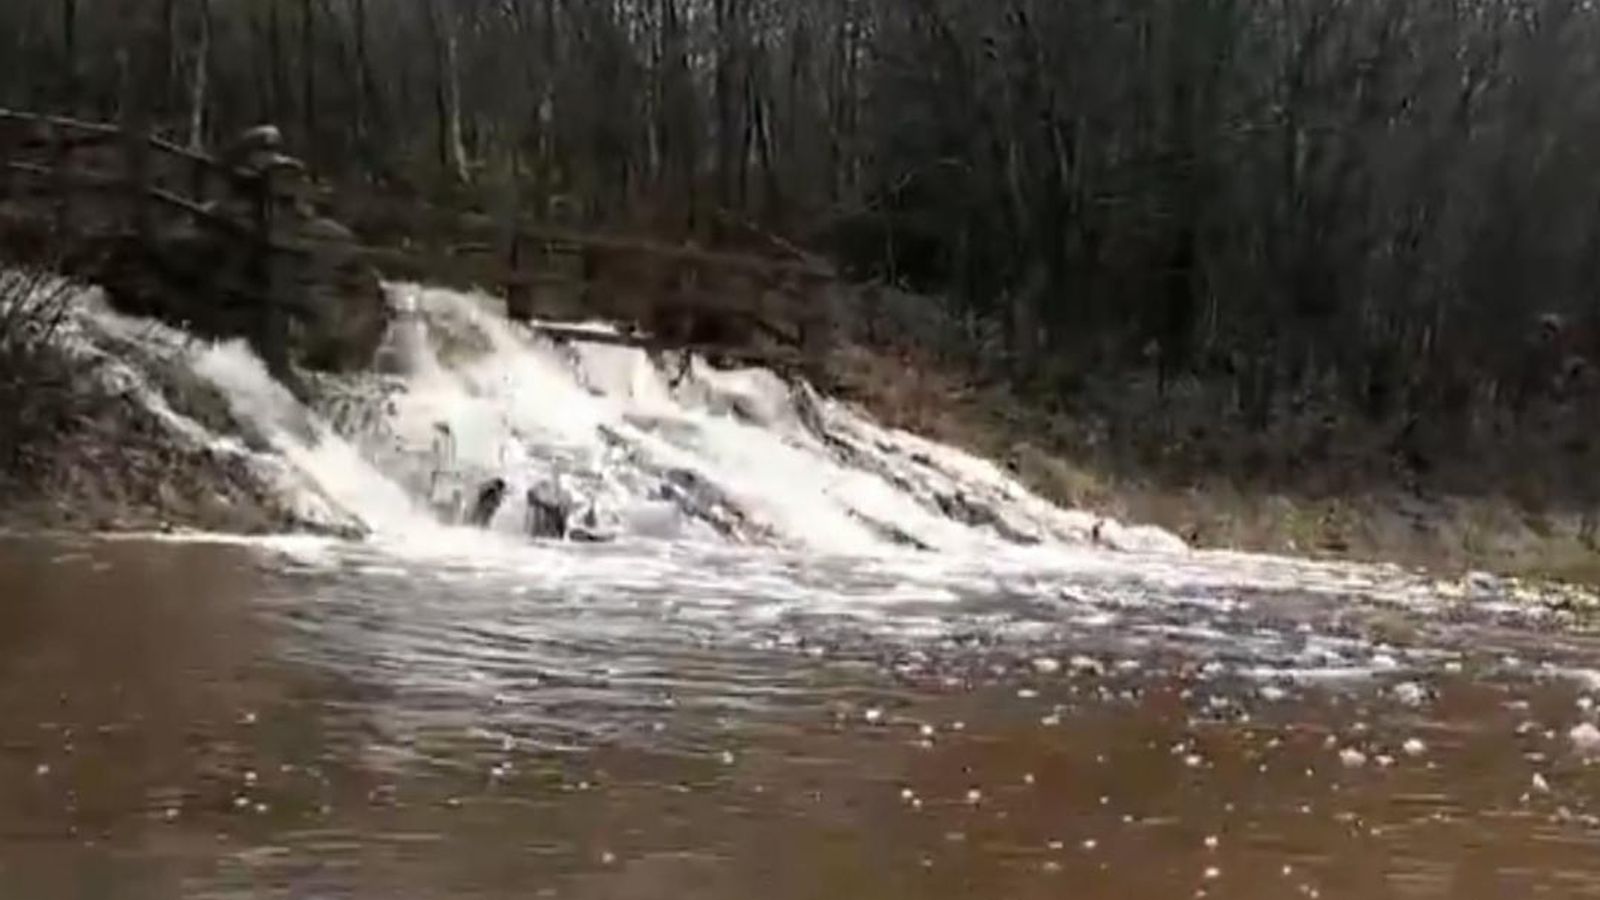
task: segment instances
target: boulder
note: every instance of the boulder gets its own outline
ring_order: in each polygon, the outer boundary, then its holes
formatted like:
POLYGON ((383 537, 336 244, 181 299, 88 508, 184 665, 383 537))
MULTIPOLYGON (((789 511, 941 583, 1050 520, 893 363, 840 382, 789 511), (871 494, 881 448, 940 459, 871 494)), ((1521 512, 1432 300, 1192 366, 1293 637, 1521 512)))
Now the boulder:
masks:
POLYGON ((539 538, 564 539, 567 535, 571 503, 559 486, 552 482, 541 482, 529 488, 526 493, 527 510, 525 528, 530 537, 539 538))
POLYGON ((326 218, 315 217, 295 224, 294 242, 306 248, 306 256, 291 263, 297 269, 291 282, 285 299, 291 314, 291 354, 299 364, 314 370, 345 371, 368 367, 373 361, 389 325, 390 309, 375 271, 361 258, 355 237, 345 226, 326 218))
POLYGON ((467 518, 468 524, 482 528, 488 528, 506 495, 508 486, 504 479, 495 477, 482 484, 476 494, 467 518))
POLYGON ((568 529, 567 538, 573 541, 583 543, 603 543, 615 540, 617 533, 613 524, 603 521, 598 508, 591 502, 568 529))

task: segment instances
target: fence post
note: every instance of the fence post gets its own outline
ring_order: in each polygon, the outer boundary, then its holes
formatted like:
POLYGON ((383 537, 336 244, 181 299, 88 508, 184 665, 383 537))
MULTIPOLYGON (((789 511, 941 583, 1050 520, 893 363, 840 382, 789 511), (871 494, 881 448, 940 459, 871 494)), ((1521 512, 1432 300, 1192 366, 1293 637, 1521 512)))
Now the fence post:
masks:
POLYGON ((509 320, 528 323, 533 317, 531 261, 526 261, 521 231, 513 225, 509 235, 508 264, 509 269, 506 287, 506 313, 509 320))
POLYGON ((513 165, 511 176, 513 184, 504 194, 505 200, 498 206, 498 227, 507 265, 507 276, 505 282, 505 310, 508 320, 519 322, 526 322, 532 319, 532 299, 530 282, 522 270, 525 263, 523 241, 519 219, 520 205, 520 174, 518 166, 513 165))
POLYGON ((287 326, 285 321, 273 239, 276 200, 275 167, 269 162, 251 173, 249 181, 254 193, 254 243, 252 258, 256 285, 259 290, 257 317, 259 325, 257 349, 270 373, 292 389, 294 385, 292 371, 289 364, 287 326))
POLYGON ((834 327, 834 299, 831 281, 808 272, 796 276, 798 292, 797 301, 802 304, 801 328, 803 365, 807 378, 820 388, 825 387, 828 376, 828 362, 832 347, 834 327))
POLYGON ((147 239, 152 230, 149 202, 151 183, 151 144, 152 98, 149 91, 158 67, 155 56, 156 24, 137 3, 117 4, 116 15, 123 39, 114 53, 121 80, 118 100, 120 135, 124 168, 122 227, 133 234, 141 251, 153 250, 147 239))
POLYGON ((125 173, 124 196, 124 225, 143 246, 148 246, 147 242, 151 235, 152 227, 150 207, 150 192, 152 183, 150 134, 147 119, 136 112, 124 126, 121 136, 123 144, 125 173))
MULTIPOLYGON (((207 162, 200 158, 192 160, 191 179, 191 199, 198 205, 204 207, 208 200, 209 173, 207 162)), ((197 148, 195 152, 199 152, 197 148)))
POLYGON ((9 200, 13 193, 15 180, 10 165, 17 154, 16 147, 21 143, 17 136, 21 128, 10 121, 0 121, 0 201, 9 200))
POLYGON ((71 202, 73 187, 70 181, 69 165, 70 147, 65 127, 53 124, 50 128, 52 138, 51 147, 53 154, 51 169, 51 186, 54 197, 53 205, 55 230, 58 235, 65 235, 72 225, 71 202))

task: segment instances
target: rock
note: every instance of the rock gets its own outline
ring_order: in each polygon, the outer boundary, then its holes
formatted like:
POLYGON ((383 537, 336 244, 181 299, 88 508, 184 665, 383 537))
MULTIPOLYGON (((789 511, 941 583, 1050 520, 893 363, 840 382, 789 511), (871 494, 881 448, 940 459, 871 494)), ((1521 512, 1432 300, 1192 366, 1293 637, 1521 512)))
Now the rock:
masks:
POLYGON ((281 131, 277 126, 270 124, 262 124, 241 130, 228 149, 228 158, 245 157, 252 153, 263 151, 274 151, 282 147, 283 139, 281 131))
POLYGON ((675 468, 664 471, 656 493, 658 498, 672 504, 686 515, 707 525, 724 537, 736 541, 757 540, 763 534, 717 486, 696 472, 688 469, 675 468))
POLYGON ((946 517, 971 527, 979 527, 993 525, 997 518, 991 508, 974 503, 961 494, 937 494, 935 500, 942 514, 946 517))
POLYGON ((300 261, 293 279, 279 279, 292 285, 287 297, 297 331, 291 344, 297 362, 311 370, 346 371, 365 368, 374 361, 390 322, 390 309, 376 273, 359 256, 353 234, 341 224, 325 218, 314 218, 303 224, 296 233, 296 241, 309 249, 309 255, 300 261))
POLYGON ((476 527, 487 527, 502 504, 509 487, 503 478, 495 477, 481 485, 475 496, 474 501, 467 517, 468 523, 476 527))
POLYGON ((615 539, 616 534, 601 521, 597 507, 591 503, 575 523, 569 527, 567 535, 570 540, 587 543, 604 543, 615 539))
POLYGON ((567 536, 570 511, 570 503, 558 484, 552 481, 537 483, 528 489, 526 495, 527 510, 524 529, 531 537, 538 538, 563 539, 567 536))

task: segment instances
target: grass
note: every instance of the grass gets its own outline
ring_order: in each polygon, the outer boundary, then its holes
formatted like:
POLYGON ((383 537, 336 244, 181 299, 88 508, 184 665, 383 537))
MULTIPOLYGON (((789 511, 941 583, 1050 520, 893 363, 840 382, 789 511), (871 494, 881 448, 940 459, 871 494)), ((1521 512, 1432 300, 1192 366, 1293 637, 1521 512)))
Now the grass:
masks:
POLYGON ((1032 490, 1053 502, 1168 528, 1198 546, 1402 564, 1450 574, 1477 568, 1507 574, 1600 584, 1600 552, 1583 542, 1583 520, 1594 513, 1573 453, 1554 433, 1533 428, 1511 429, 1498 441, 1434 442, 1432 471, 1416 472, 1398 464, 1392 433, 1384 424, 1342 420, 1330 429, 1328 411, 1312 408, 1261 433, 1232 420, 1208 385, 1191 385, 1186 395, 1162 399, 1136 378, 1089 385, 1052 411, 994 384, 984 387, 978 374, 925 351, 857 346, 836 354, 844 392, 886 422, 996 460, 1032 490))
MULTIPOLYGON (((0 270, 0 527, 59 529, 138 530, 185 526, 215 531, 280 531, 292 524, 291 513, 243 461, 177 440, 135 396, 107 382, 64 342, 84 288, 43 269, 4 268, 0 270)), ((207 398, 176 380, 181 368, 150 372, 175 410, 203 419, 207 398)))
POLYGON ((0 268, 0 466, 14 476, 24 469, 25 455, 52 444, 60 425, 75 404, 74 369, 57 344, 79 289, 60 277, 39 268, 0 268))

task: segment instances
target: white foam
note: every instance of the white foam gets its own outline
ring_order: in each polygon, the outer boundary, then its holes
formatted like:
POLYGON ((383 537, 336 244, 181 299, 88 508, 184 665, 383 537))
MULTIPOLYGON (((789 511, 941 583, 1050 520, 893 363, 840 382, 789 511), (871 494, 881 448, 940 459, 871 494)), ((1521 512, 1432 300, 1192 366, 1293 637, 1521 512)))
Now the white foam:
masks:
MULTIPOLYGON (((667 602, 677 618, 729 628, 778 626, 796 615, 835 617, 917 640, 946 635, 976 621, 1025 642, 1050 639, 1056 630, 1114 633, 1130 650, 1172 640, 1246 655, 1226 672, 1262 682, 1264 695, 1290 685, 1367 681, 1417 663, 1415 652, 1340 643, 1301 620, 1302 631, 1240 632, 1256 600, 1247 591, 1292 593, 1288 613, 1318 595, 1433 611, 1462 601, 1436 582, 1392 567, 1322 563, 1252 554, 1190 551, 1172 534, 1056 507, 1029 492, 989 461, 881 424, 859 410, 760 369, 720 371, 694 359, 680 381, 676 359, 660 363, 638 349, 590 343, 561 346, 499 316, 484 297, 399 284, 389 288, 401 312, 385 358, 401 363, 398 375, 361 374, 316 380, 324 402, 310 410, 277 384, 243 343, 210 344, 168 327, 116 315, 94 301, 71 323, 73 344, 182 440, 241 456, 284 492, 311 521, 361 522, 372 534, 365 543, 289 538, 245 540, 298 566, 493 584, 508 598, 535 592, 578 604, 667 602), (526 489, 553 479, 567 496, 604 517, 617 539, 601 548, 534 540, 523 534, 526 489), (224 435, 184 415, 153 376, 157 358, 215 386, 247 429, 224 435), (487 530, 457 526, 463 501, 491 476, 506 480, 510 496, 487 530), (718 509, 730 506, 738 528, 663 490, 671 475, 704 489, 718 509), (990 617, 996 600, 1027 597, 1012 625, 990 617)), ((1042 675, 1064 662, 1035 664, 1042 675)))
POLYGON ((1324 564, 1241 553, 1191 553, 1175 535, 1056 507, 1027 491, 992 463, 918 436, 884 427, 860 411, 759 369, 719 371, 696 359, 678 381, 675 361, 665 368, 639 349, 590 343, 561 346, 499 316, 486 297, 409 285, 389 287, 400 315, 390 340, 405 370, 384 391, 367 397, 376 375, 334 380, 371 408, 376 426, 346 438, 276 383, 243 343, 208 344, 154 323, 120 317, 95 303, 84 322, 122 341, 182 361, 225 394, 235 413, 267 439, 271 453, 246 450, 236 436, 214 434, 173 410, 130 360, 110 360, 154 414, 187 439, 253 456, 309 514, 357 518, 382 542, 440 556, 501 557, 525 551, 523 493, 545 480, 606 518, 622 539, 664 539, 698 545, 724 538, 661 491, 664 473, 678 471, 726 502, 749 527, 748 539, 830 556, 875 556, 882 571, 910 584, 1007 585, 1031 594, 1066 575, 1077 583, 1099 580, 1098 589, 1069 599, 1107 608, 1145 602, 1152 589, 1182 602, 1231 603, 1222 586, 1381 596, 1387 602, 1425 606, 1446 602, 1432 583, 1389 567, 1324 564), (506 480, 509 498, 492 523, 492 534, 452 526, 465 500, 491 476, 506 480), (918 544, 937 553, 907 552, 918 544))
POLYGON ((912 546, 968 553, 1013 548, 1019 535, 1049 545, 1084 544, 1094 534, 1107 545, 1180 552, 1183 542, 1159 530, 1129 528, 1079 512, 1062 511, 1025 491, 986 462, 915 436, 883 428, 862 414, 758 369, 718 371, 695 359, 679 382, 640 349, 589 342, 562 348, 489 310, 483 297, 411 285, 391 287, 404 316, 397 332, 409 373, 388 420, 388 475, 427 493, 443 489, 458 497, 491 476, 506 480, 511 498, 493 523, 503 533, 519 530, 526 488, 553 479, 606 513, 624 532, 653 536, 710 538, 703 527, 677 520, 652 492, 663 471, 682 470, 728 499, 741 516, 778 543, 830 554, 884 553, 912 546), (966 502, 984 509, 976 525, 949 516, 940 503, 966 502), (441 479, 435 444, 443 433, 450 436, 449 472, 441 479))
POLYGON ((81 322, 91 351, 98 332, 186 365, 225 394, 236 415, 266 438, 271 452, 248 451, 235 435, 217 435, 174 411, 133 362, 99 350, 159 418, 188 439, 248 456, 314 520, 359 519, 382 544, 441 559, 513 560, 530 550, 522 531, 525 489, 546 480, 606 518, 622 539, 664 539, 687 546, 724 542, 722 534, 661 493, 663 473, 676 471, 708 487, 750 526, 743 539, 829 556, 873 556, 880 571, 904 584, 957 586, 962 589, 1056 593, 1057 584, 1093 585, 1061 600, 1108 610, 1145 604, 1152 594, 1225 611, 1235 587, 1377 597, 1385 602, 1426 607, 1448 602, 1433 583, 1393 568, 1319 563, 1242 553, 1191 552, 1167 531, 1104 520, 1081 510, 1060 509, 1032 494, 988 461, 909 433, 886 428, 858 410, 760 369, 721 371, 695 359, 679 382, 675 360, 665 368, 639 349, 585 342, 562 347, 500 316, 487 297, 409 285, 389 287, 399 313, 389 348, 404 368, 399 376, 352 375, 327 382, 367 406, 373 424, 345 437, 274 382, 243 343, 209 344, 159 324, 118 316, 94 302, 81 322), (506 479, 509 495, 488 533, 453 526, 464 502, 491 476, 506 479), (937 552, 908 552, 916 544, 937 552))
POLYGON ((434 526, 399 486, 375 470, 352 446, 335 436, 268 373, 260 361, 240 340, 208 346, 194 357, 194 370, 222 391, 237 414, 258 427, 275 449, 325 496, 378 531, 397 535, 429 530, 434 526))

